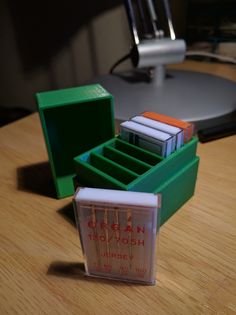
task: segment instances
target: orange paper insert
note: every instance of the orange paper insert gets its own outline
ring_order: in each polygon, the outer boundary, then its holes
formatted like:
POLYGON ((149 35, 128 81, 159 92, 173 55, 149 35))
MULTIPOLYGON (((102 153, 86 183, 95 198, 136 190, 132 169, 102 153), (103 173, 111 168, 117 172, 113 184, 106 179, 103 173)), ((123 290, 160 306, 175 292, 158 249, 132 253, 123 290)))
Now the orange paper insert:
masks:
POLYGON ((169 116, 153 112, 147 112, 149 111, 142 113, 143 116, 147 118, 162 122, 173 126, 178 127, 184 130, 184 139, 185 143, 189 141, 192 138, 193 134, 193 124, 177 119, 169 116))

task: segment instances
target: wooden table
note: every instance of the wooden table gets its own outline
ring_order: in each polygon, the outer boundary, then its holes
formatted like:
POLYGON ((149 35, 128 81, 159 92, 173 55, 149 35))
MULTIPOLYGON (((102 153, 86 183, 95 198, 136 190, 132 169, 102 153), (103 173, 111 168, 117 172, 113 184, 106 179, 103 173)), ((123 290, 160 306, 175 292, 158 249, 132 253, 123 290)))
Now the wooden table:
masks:
POLYGON ((234 136, 204 144, 199 144, 198 150, 201 160, 195 196, 180 209, 161 229, 159 244, 157 266, 157 286, 147 286, 128 284, 83 277, 83 259, 78 235, 72 217, 71 197, 61 200, 55 199, 44 142, 37 113, 26 118, 4 127, 0 131, 0 165, 1 205, 0 234, 1 238, 0 271, 0 314, 130 314, 236 314, 236 137, 234 136))

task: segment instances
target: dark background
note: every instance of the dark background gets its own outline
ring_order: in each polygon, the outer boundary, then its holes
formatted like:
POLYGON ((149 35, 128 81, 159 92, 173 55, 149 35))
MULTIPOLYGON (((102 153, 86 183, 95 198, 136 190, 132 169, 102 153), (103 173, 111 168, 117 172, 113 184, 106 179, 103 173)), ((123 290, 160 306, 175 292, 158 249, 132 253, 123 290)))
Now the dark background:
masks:
MULTIPOLYGON (((77 0, 57 1, 53 0, 32 1, 0 0, 0 39, 1 43, 0 60, 1 69, 0 76, 0 124, 3 125, 36 110, 34 94, 40 91, 61 88, 78 85, 95 75, 108 73, 110 65, 128 51, 131 40, 125 12, 122 1, 118 0, 81 1, 77 0)), ((189 47, 215 52, 222 43, 235 43, 236 4, 235 0, 171 0, 171 4, 173 20, 177 36, 185 39, 189 47)), ((166 29, 166 21, 160 9, 160 16, 164 29, 166 29)))

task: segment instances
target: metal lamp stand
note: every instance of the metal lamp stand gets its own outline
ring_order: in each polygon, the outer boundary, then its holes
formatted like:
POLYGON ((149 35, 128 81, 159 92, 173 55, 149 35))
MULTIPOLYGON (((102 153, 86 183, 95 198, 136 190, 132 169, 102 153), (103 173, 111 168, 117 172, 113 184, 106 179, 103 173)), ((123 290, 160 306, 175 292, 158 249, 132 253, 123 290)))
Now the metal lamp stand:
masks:
POLYGON ((166 77, 162 84, 158 83, 156 80, 150 81, 143 72, 136 70, 137 71, 100 76, 93 79, 92 82, 100 83, 114 96, 115 110, 115 117, 120 120, 125 120, 144 111, 153 111, 179 118, 183 120, 196 122, 216 118, 230 113, 236 110, 236 84, 232 81, 208 74, 190 71, 170 70, 166 71, 166 77))

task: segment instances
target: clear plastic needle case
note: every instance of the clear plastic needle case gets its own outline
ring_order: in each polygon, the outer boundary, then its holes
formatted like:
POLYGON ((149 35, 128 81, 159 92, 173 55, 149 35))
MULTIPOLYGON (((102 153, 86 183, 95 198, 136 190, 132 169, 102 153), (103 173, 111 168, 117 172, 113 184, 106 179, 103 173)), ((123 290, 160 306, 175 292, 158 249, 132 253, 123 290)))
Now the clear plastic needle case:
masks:
POLYGON ((159 225, 159 217, 160 195, 149 193, 90 188, 81 188, 76 191, 74 198, 74 206, 77 224, 78 229, 85 258, 85 267, 87 275, 112 279, 150 284, 155 284, 156 275, 155 271, 156 259, 156 243, 159 225))

